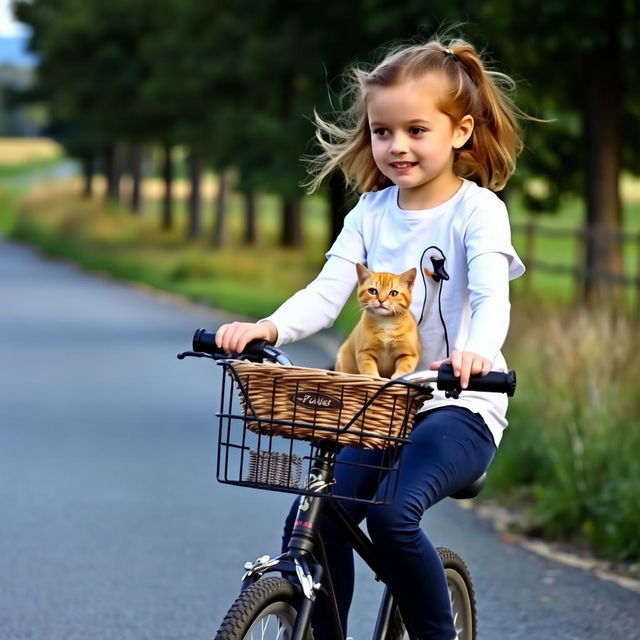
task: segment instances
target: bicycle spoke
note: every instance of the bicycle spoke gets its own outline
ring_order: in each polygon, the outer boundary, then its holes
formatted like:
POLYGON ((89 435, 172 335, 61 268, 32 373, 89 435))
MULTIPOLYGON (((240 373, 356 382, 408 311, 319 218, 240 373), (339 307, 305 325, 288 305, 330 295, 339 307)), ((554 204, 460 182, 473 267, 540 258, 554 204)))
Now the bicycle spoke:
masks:
POLYGON ((269 614, 258 620, 250 632, 250 637, 246 640, 286 640, 288 629, 287 624, 282 620, 278 614, 269 614), (259 624, 259 628, 255 625, 259 624))

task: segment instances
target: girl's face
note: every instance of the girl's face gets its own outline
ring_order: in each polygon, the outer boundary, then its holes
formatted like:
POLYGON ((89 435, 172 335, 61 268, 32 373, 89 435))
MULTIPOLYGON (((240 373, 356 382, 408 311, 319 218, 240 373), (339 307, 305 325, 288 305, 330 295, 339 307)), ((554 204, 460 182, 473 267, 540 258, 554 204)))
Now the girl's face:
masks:
POLYGON ((400 188, 399 206, 406 209, 422 209, 434 207, 448 200, 459 189, 460 181, 453 171, 454 150, 464 145, 473 132, 473 118, 467 114, 457 123, 438 108, 439 99, 446 89, 445 80, 436 74, 430 74, 416 81, 407 81, 395 86, 374 89, 369 98, 367 107, 373 157, 380 171, 400 188))

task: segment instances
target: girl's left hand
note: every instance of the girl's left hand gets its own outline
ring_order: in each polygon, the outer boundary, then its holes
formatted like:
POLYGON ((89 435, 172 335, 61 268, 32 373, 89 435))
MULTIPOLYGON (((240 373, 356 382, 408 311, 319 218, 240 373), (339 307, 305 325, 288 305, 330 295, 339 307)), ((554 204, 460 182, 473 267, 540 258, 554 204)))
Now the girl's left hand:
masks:
POLYGON ((461 388, 466 389, 471 375, 479 374, 486 375, 491 369, 492 364, 490 360, 478 354, 471 352, 454 350, 450 358, 434 362, 430 367, 431 370, 438 370, 443 363, 451 363, 455 377, 460 377, 461 388))

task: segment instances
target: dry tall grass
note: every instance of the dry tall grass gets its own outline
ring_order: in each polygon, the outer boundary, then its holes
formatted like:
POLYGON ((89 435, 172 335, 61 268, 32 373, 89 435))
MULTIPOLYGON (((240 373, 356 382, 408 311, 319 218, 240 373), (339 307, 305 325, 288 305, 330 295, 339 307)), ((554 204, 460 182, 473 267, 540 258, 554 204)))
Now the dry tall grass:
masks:
POLYGON ((640 558, 640 387, 640 340, 635 319, 602 310, 579 309, 552 314, 530 311, 515 319, 510 338, 510 365, 518 370, 520 388, 512 407, 512 430, 508 432, 497 460, 499 483, 504 487, 522 484, 531 487, 538 527, 554 536, 583 538, 609 555, 620 558, 640 558))
POLYGON ((59 144, 52 140, 47 138, 0 138, 0 166, 13 166, 24 165, 60 157, 63 155, 63 151, 59 144))

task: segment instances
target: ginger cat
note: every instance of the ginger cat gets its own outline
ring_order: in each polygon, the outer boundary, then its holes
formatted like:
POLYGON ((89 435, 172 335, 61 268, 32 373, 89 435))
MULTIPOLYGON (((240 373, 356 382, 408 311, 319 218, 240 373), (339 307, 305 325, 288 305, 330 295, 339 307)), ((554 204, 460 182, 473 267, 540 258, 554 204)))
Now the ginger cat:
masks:
POLYGON ((411 293, 417 274, 416 267, 398 275, 384 272, 371 272, 361 264, 357 264, 358 284, 357 296, 363 311, 361 318, 347 339, 339 349, 335 366, 336 371, 348 373, 359 373, 388 378, 396 378, 415 370, 421 353, 421 347, 416 322, 409 308, 412 297, 411 293))

